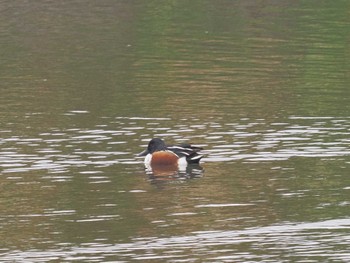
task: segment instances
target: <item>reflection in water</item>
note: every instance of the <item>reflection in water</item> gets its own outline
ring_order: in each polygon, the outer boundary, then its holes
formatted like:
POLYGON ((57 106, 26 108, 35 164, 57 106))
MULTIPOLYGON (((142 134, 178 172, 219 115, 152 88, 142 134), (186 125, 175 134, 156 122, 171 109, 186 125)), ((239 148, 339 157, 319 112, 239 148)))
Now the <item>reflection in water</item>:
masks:
POLYGON ((203 169, 200 165, 196 164, 191 164, 189 165, 183 169, 179 169, 177 166, 173 167, 165 166, 146 166, 146 173, 152 181, 159 181, 176 180, 189 179, 202 177, 203 175, 204 170, 203 169))

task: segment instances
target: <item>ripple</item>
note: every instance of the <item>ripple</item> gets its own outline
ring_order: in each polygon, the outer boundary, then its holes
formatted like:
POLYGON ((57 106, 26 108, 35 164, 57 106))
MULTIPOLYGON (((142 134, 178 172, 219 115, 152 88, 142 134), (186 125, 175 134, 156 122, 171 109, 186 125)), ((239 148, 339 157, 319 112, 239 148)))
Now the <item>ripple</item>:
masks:
MULTIPOLYGON (((207 156, 204 160, 208 162, 244 160, 253 161, 271 161, 286 160, 293 157, 338 157, 350 155, 350 148, 348 142, 348 138, 350 125, 347 119, 341 120, 328 117, 322 118, 323 122, 315 121, 319 118, 300 118, 295 117, 289 118, 295 122, 305 119, 309 121, 309 125, 294 123, 280 122, 278 123, 264 124, 265 129, 259 128, 259 133, 255 132, 244 132, 243 130, 248 128, 241 125, 233 124, 228 125, 229 129, 223 132, 219 131, 209 133, 211 134, 218 133, 228 133, 222 137, 226 140, 226 144, 222 142, 218 145, 213 145, 211 149, 206 150, 207 156), (337 123, 342 125, 335 127, 337 123), (220 152, 220 148, 225 150, 220 152), (239 133, 236 129, 240 129, 239 133), (235 141, 236 137, 239 141, 235 141), (231 143, 233 139, 235 143, 231 143), (270 129, 270 126, 275 128, 270 129)), ((210 135, 205 138, 212 141, 212 136, 210 135)))
POLYGON ((314 158, 332 158, 350 156, 349 136, 350 122, 348 118, 343 119, 327 117, 306 117, 290 116, 287 121, 271 121, 270 123, 263 119, 250 119, 244 118, 232 123, 224 123, 207 121, 203 122, 199 119, 187 119, 180 125, 169 122, 170 118, 146 118, 140 117, 130 118, 126 117, 102 118, 103 124, 98 124, 90 129, 69 128, 62 130, 55 128, 48 131, 41 131, 37 136, 23 137, 9 134, 0 141, 3 150, 0 154, 0 164, 3 173, 22 173, 37 170, 47 170, 52 173, 62 173, 76 167, 92 166, 96 168, 122 164, 141 164, 140 160, 134 158, 134 152, 140 152, 145 145, 141 145, 137 148, 129 148, 130 141, 148 142, 150 137, 161 136, 168 138, 170 143, 187 141, 205 147, 203 162, 232 162, 241 160, 259 162, 288 160, 293 157, 314 158), (154 135, 143 135, 145 126, 154 135))
POLYGON ((213 208, 228 207, 232 207, 247 206, 251 206, 255 204, 248 204, 250 203, 245 204, 237 203, 228 203, 226 204, 209 204, 197 205, 194 207, 199 208, 213 208))
MULTIPOLYGON (((52 258, 71 261, 83 258, 91 260, 97 258, 103 261, 109 258, 115 258, 119 260, 154 259, 175 261, 180 258, 184 261, 192 261, 200 259, 204 256, 208 262, 229 260, 261 262, 266 260, 273 261, 281 261, 281 255, 286 255, 284 259, 302 259, 315 260, 326 259, 340 261, 350 261, 350 255, 347 249, 350 238, 348 234, 350 227, 350 219, 345 218, 314 222, 289 223, 259 227, 254 227, 240 230, 222 231, 197 231, 185 236, 157 237, 144 237, 134 238, 132 242, 127 243, 107 244, 102 239, 101 242, 84 243, 79 246, 64 243, 61 248, 38 251, 34 250, 22 251, 15 250, 1 253, 0 257, 1 261, 28 260, 39 262, 52 258), (270 247, 265 253, 261 253, 261 247, 270 247), (247 246, 246 250, 241 248, 247 246)), ((81 223, 115 220, 120 215, 102 215, 85 218, 77 220, 81 223)), ((75 213, 75 210, 62 211, 56 212, 63 215, 75 213)))

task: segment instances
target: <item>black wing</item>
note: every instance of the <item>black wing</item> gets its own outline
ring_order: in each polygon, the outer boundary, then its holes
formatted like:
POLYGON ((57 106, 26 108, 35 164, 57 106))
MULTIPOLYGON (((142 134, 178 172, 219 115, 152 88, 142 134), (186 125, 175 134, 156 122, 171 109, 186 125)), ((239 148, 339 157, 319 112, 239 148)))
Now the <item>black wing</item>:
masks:
POLYGON ((199 163, 200 159, 204 156, 200 154, 198 154, 199 151, 203 149, 203 148, 190 145, 191 144, 180 144, 182 145, 177 145, 167 146, 167 149, 171 150, 181 158, 181 157, 185 157, 188 163, 199 163))

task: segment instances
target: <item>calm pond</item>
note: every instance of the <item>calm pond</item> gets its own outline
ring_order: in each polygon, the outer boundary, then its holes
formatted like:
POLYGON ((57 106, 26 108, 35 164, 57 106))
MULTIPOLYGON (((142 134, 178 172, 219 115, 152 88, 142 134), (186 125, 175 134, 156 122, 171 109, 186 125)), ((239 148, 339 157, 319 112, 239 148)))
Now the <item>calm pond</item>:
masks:
POLYGON ((314 262, 350 262, 350 256, 350 26, 349 1, 139 1, 1 1, 0 6, 0 89, 0 262, 314 262), (185 171, 162 175, 145 170, 142 158, 136 157, 153 137, 160 137, 170 144, 190 143, 204 148, 202 163, 185 171))

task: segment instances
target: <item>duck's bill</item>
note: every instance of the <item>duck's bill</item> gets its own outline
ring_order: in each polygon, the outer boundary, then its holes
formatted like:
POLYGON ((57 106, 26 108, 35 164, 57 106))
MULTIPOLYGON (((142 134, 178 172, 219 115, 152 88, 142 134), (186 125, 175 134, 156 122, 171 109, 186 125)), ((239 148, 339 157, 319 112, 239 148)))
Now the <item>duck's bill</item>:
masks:
POLYGON ((136 155, 139 157, 146 156, 149 152, 147 149, 143 151, 140 153, 136 155))

